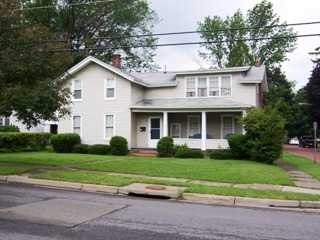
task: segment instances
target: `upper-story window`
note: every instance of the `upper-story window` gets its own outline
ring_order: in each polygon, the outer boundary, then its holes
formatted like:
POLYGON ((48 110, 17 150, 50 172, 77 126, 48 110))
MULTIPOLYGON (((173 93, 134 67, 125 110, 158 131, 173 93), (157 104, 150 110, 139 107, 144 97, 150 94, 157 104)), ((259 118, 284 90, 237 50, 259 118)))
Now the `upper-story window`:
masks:
POLYGON ((192 77, 193 78, 187 78, 186 83, 186 96, 188 97, 192 97, 196 96, 196 79, 192 77))
POLYGON ((73 99, 76 100, 81 100, 82 98, 82 84, 81 80, 77 79, 73 81, 73 99))
POLYGON ((202 97, 227 96, 231 96, 231 76, 229 75, 223 75, 221 76, 206 76, 194 77, 190 77, 186 79, 186 97, 196 97, 194 96, 202 97))
POLYGON ((115 98, 115 79, 106 79, 105 82, 105 99, 110 99, 115 98))
POLYGON ((199 77, 198 80, 198 96, 203 97, 207 96, 207 78, 205 77, 199 77))

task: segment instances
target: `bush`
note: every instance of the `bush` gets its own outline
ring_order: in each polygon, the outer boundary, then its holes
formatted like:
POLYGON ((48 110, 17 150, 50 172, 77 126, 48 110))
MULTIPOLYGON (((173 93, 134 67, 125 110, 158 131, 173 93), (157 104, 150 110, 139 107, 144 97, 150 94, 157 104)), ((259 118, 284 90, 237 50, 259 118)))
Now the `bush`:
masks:
POLYGON ((191 149, 185 144, 184 145, 176 146, 175 153, 175 155, 174 156, 178 158, 204 158, 204 155, 202 151, 201 150, 197 150, 191 149))
POLYGON ((88 149, 88 153, 91 154, 102 155, 106 155, 110 153, 110 146, 101 144, 96 144, 94 145, 90 145, 88 149))
POLYGON ((128 145, 127 140, 123 137, 119 136, 115 136, 111 138, 110 143, 110 150, 112 155, 119 155, 119 156, 123 155, 127 155, 128 153, 128 145))
POLYGON ((45 150, 47 145, 49 144, 50 133, 0 133, 0 151, 3 152, 9 152, 30 151, 36 151, 45 150))
POLYGON ((232 134, 228 136, 228 141, 231 152, 234 158, 239 159, 244 159, 249 158, 247 142, 247 137, 246 135, 236 134, 232 134))
POLYGON ((0 126, 0 132, 20 132, 19 128, 16 126, 12 125, 8 125, 6 126, 0 126))
POLYGON ((72 152, 74 153, 87 154, 88 152, 89 145, 85 144, 77 144, 73 146, 73 148, 72 152))
POLYGON ((157 150, 159 158, 160 157, 169 157, 173 156, 174 152, 174 146, 173 139, 170 137, 163 137, 158 141, 157 146, 157 150))
POLYGON ((67 133, 65 134, 56 134, 51 136, 51 144, 55 152, 62 153, 68 153, 72 152, 74 146, 78 144, 80 144, 81 140, 79 135, 77 134, 71 133, 67 133))
POLYGON ((228 159, 232 159, 233 157, 233 155, 231 151, 227 149, 216 149, 218 150, 213 150, 209 152, 209 155, 210 159, 223 160, 228 159))
POLYGON ((283 120, 277 111, 269 109, 251 109, 243 121, 245 128, 246 132, 247 144, 247 148, 251 159, 260 162, 267 163, 271 164, 280 157, 282 150, 282 146, 284 134, 284 122, 283 120))

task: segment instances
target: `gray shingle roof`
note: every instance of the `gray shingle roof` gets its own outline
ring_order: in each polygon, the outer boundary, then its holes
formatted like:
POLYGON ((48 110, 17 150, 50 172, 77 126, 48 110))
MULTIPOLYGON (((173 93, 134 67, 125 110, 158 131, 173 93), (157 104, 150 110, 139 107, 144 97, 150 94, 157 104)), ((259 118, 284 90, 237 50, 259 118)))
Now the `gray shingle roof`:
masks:
POLYGON ((217 97, 213 97, 211 98, 174 98, 152 99, 145 99, 136 103, 135 105, 130 108, 135 109, 222 109, 226 109, 245 108, 252 107, 250 105, 238 102, 232 100, 227 98, 217 97))

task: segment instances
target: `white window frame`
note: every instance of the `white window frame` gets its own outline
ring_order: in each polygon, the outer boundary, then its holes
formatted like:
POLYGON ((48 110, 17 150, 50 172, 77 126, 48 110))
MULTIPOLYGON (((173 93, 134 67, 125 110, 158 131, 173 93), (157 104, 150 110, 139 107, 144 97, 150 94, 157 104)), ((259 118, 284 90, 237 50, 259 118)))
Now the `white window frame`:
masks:
POLYGON ((80 79, 73 79, 72 82, 72 101, 76 102, 78 101, 82 101, 83 99, 83 81, 80 79), (81 91, 81 98, 78 99, 74 98, 75 82, 76 81, 80 81, 81 91))
POLYGON ((197 118, 199 122, 199 132, 201 135, 201 116, 199 115, 188 115, 187 118, 187 138, 190 138, 190 118, 197 118))
POLYGON ((222 113, 221 118, 220 127, 221 125, 220 132, 220 138, 223 139, 224 139, 223 133, 224 123, 223 118, 226 117, 232 117, 232 134, 236 133, 235 132, 235 116, 232 114, 223 114, 222 113))
POLYGON ((213 75, 197 76, 193 77, 195 81, 195 96, 189 97, 191 96, 187 96, 187 80, 191 78, 192 77, 186 77, 185 80, 185 98, 192 98, 196 97, 205 98, 209 98, 224 97, 224 98, 228 97, 232 97, 232 93, 233 93, 232 89, 233 83, 232 75, 230 74, 224 74, 222 75, 213 75), (210 96, 209 93, 210 88, 209 90, 210 83, 209 85, 210 77, 214 77, 212 76, 218 77, 218 87, 219 95, 217 96, 210 96), (199 96, 198 91, 198 82, 199 77, 206 77, 207 95, 205 96, 199 96), (222 93, 221 89, 222 85, 222 77, 229 77, 230 79, 230 95, 226 96, 223 96, 221 95, 222 93))
POLYGON ((178 138, 181 138, 182 134, 181 136, 181 123, 176 122, 172 122, 170 125, 170 135, 173 139, 174 138, 172 133, 173 131, 173 125, 177 125, 179 128, 179 132, 178 136, 179 134, 178 138))
POLYGON ((82 114, 72 114, 71 117, 71 125, 72 133, 76 133, 74 131, 74 117, 80 117, 80 137, 82 138, 83 127, 82 120, 83 122, 83 118, 82 114))
POLYGON ((106 116, 112 115, 113 117, 113 136, 115 136, 116 132, 116 115, 113 113, 105 113, 103 116, 103 139, 105 140, 109 140, 113 137, 109 138, 107 138, 106 133, 106 116))
POLYGON ((116 82, 117 82, 115 78, 108 78, 104 80, 104 99, 107 100, 112 100, 116 99, 116 84, 117 86, 116 82), (112 97, 107 97, 107 81, 109 80, 113 80, 114 82, 114 87, 113 85, 114 92, 114 96, 112 97))
POLYGON ((188 98, 193 98, 197 97, 197 88, 198 84, 197 77, 190 77, 186 77, 185 80, 185 97, 188 98), (193 78, 193 79, 195 83, 195 95, 193 96, 187 96, 187 92, 188 88, 187 81, 191 79, 192 79, 193 78))

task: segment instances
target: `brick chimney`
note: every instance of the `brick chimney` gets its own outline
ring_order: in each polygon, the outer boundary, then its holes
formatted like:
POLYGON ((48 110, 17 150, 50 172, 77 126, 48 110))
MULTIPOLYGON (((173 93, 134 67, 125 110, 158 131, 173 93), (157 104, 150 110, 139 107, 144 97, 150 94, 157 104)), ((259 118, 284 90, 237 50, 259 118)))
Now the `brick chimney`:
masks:
POLYGON ((117 68, 121 68, 121 55, 119 54, 113 54, 111 60, 111 64, 112 66, 117 68))

